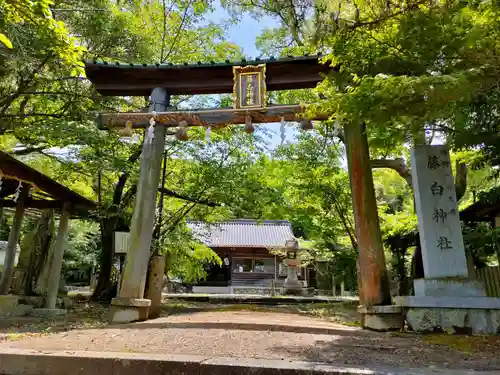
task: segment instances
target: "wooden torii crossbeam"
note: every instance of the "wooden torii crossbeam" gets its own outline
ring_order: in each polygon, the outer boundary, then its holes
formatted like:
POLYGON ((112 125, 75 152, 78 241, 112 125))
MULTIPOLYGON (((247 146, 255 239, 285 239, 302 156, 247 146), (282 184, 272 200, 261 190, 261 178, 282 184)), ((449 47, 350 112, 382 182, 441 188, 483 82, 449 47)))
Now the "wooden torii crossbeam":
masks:
POLYGON ((307 107, 302 105, 277 105, 253 110, 228 108, 195 110, 184 110, 153 113, 149 112, 125 113, 105 113, 99 115, 98 122, 100 128, 109 128, 126 127, 128 123, 134 128, 144 128, 149 126, 151 117, 155 120, 156 124, 167 127, 177 127, 181 121, 185 121, 187 126, 215 127, 231 124, 244 124, 248 115, 253 123, 270 123, 283 121, 299 121, 303 119, 320 121, 329 119, 326 114, 321 114, 311 117, 305 115, 307 107))

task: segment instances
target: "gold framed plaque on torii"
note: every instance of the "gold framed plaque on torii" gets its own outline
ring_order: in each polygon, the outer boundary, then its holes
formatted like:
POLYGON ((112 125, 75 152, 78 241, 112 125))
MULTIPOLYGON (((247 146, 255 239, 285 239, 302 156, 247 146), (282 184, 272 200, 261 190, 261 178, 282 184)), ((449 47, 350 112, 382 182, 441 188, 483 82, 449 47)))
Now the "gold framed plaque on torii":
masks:
POLYGON ((234 86, 233 91, 233 105, 234 109, 250 109, 265 108, 267 104, 266 75, 266 64, 258 64, 260 65, 242 66, 233 66, 233 73, 234 86))

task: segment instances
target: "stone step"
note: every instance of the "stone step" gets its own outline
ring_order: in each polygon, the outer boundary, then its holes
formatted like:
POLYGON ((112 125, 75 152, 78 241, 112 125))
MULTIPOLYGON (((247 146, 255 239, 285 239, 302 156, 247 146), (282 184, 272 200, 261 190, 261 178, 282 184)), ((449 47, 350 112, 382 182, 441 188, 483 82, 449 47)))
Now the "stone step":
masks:
POLYGON ((228 358, 162 354, 105 352, 75 351, 46 351, 12 348, 0 348, 0 375, 39 375, 43 374, 60 375, 74 374, 85 375, 105 374, 122 375, 154 374, 197 375, 349 375, 489 375, 499 374, 497 372, 467 371, 445 369, 429 368, 414 369, 402 368, 383 368, 348 366, 343 362, 337 365, 307 362, 237 358, 228 358))

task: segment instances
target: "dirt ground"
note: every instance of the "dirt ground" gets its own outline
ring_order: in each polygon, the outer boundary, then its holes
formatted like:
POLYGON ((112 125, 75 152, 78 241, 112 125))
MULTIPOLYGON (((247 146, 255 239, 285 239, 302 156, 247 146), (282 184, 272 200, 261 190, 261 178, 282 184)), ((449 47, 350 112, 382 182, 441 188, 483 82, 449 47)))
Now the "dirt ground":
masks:
POLYGON ((107 309, 93 305, 81 305, 63 321, 36 321, 32 320, 4 321, 0 327, 0 347, 46 350, 74 350, 187 354, 226 357, 296 360, 374 367, 380 366, 413 367, 428 367, 485 370, 500 370, 500 337, 476 337, 437 335, 420 335, 405 333, 380 333, 365 331, 356 326, 355 318, 349 318, 349 307, 344 306, 286 307, 266 307, 245 305, 213 306, 199 304, 183 305, 172 303, 167 305, 163 317, 145 322, 123 325, 108 325, 105 320, 107 309))

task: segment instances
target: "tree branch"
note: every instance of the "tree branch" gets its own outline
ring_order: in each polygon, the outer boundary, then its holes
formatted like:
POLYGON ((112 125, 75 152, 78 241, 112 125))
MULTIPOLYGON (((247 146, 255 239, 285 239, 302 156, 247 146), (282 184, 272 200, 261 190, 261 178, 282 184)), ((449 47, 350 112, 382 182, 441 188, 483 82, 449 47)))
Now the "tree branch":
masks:
MULTIPOLYGON (((178 28, 171 45, 168 51, 162 59, 161 63, 164 63, 170 56, 175 46, 176 45, 181 32, 187 17, 188 12, 190 8, 190 6, 193 0, 187 0, 187 4, 182 17, 181 22, 178 28)), ((165 41, 163 39, 163 45, 165 41)))
MULTIPOLYGON (((124 170, 120 175, 114 191, 113 198, 113 205, 117 207, 120 206, 123 194, 123 190, 127 181, 129 176, 127 171, 124 170)), ((128 160, 128 164, 132 164, 138 160, 142 152, 142 144, 134 153, 129 156, 128 160)))
POLYGON ((11 152, 10 153, 11 155, 20 156, 27 155, 31 153, 41 152, 47 148, 47 146, 43 145, 44 146, 31 147, 27 147, 22 149, 14 150, 11 152))
POLYGON ((3 108, 0 110, 0 114, 4 115, 12 103, 16 100, 23 91, 31 86, 32 82, 36 79, 36 75, 47 63, 53 55, 53 53, 49 52, 36 68, 33 71, 21 78, 16 91, 10 95, 7 96, 0 101, 0 106, 3 108))
MULTIPOLYGON (((394 170, 403 178, 405 179, 409 186, 411 190, 413 190, 411 170, 407 165, 404 159, 400 158, 394 159, 377 159, 371 160, 372 167, 373 169, 382 168, 386 168, 394 170)), ((467 176, 468 168, 466 164, 457 160, 456 162, 455 185, 456 197, 458 202, 463 197, 466 191, 467 187, 467 176)))
POLYGON ((207 205, 205 206, 214 207, 221 206, 221 204, 207 200, 208 199, 200 199, 189 197, 183 195, 168 189, 160 187, 158 191, 168 196, 176 198, 190 202, 198 204, 207 205))
POLYGON ((387 14, 385 15, 370 21, 361 21, 357 20, 353 21, 351 20, 338 18, 338 20, 341 20, 347 23, 350 29, 355 29, 359 27, 367 27, 371 28, 392 18, 397 17, 406 13, 411 10, 417 9, 419 6, 424 4, 428 2, 427 0, 419 0, 414 3, 407 4, 407 6, 393 13, 387 14))
POLYGON ((401 177, 405 179, 411 189, 413 189, 411 171, 408 167, 404 159, 400 158, 394 159, 377 159, 371 160, 371 164, 373 169, 382 168, 386 168, 395 170, 401 177))
POLYGON ((466 191, 467 187, 467 175, 468 169, 466 164, 457 160, 456 163, 455 186, 456 195, 457 203, 463 197, 466 191))

